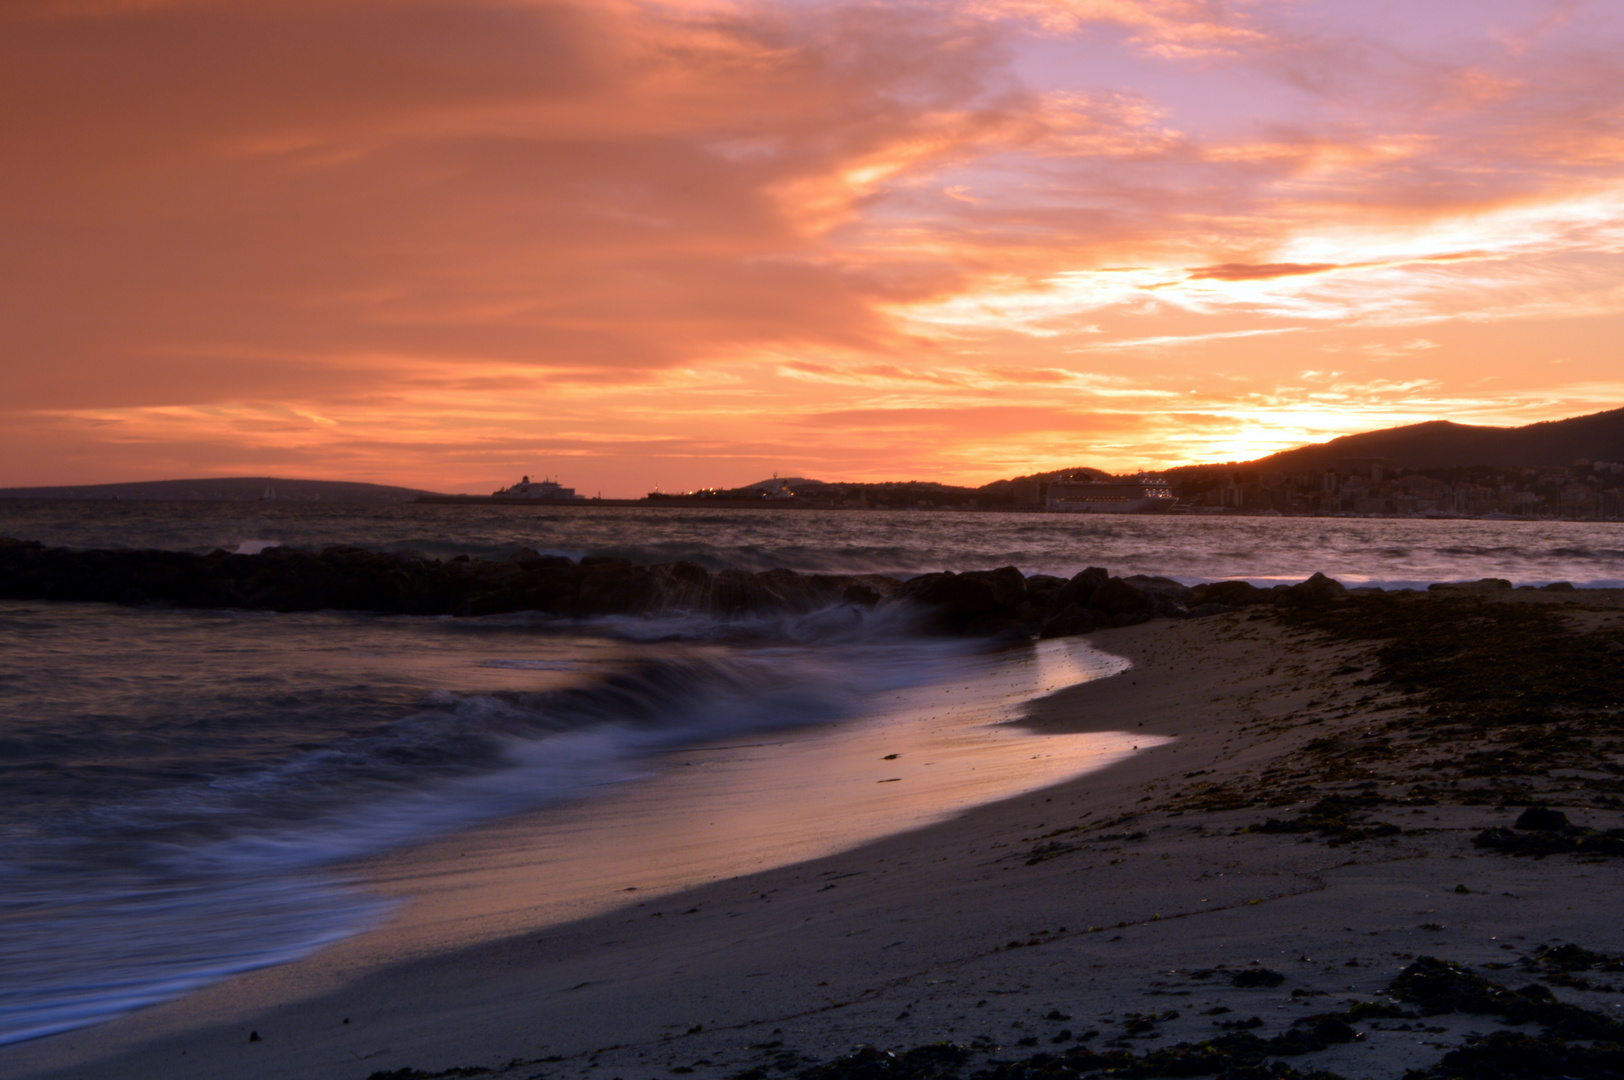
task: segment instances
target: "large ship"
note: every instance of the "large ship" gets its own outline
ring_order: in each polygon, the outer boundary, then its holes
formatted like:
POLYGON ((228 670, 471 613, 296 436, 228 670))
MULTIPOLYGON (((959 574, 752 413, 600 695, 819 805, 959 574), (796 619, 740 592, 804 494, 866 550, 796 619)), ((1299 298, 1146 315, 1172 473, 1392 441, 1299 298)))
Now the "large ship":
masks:
POLYGON ((583 499, 573 488, 564 487, 552 480, 544 480, 532 482, 527 474, 517 483, 493 492, 490 499, 501 501, 548 502, 575 501, 583 499))
POLYGON ((1062 478, 1049 483, 1044 506, 1050 511, 1076 513, 1159 513, 1171 510, 1176 501, 1168 480, 1146 474, 1133 477, 1104 480, 1062 478))

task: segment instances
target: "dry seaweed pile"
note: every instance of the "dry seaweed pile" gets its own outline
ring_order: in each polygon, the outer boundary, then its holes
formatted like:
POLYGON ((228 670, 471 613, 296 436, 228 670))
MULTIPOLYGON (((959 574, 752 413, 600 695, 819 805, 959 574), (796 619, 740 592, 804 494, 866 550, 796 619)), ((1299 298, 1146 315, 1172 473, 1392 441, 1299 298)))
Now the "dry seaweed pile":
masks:
MULTIPOLYGON (((989 1059, 966 1073, 973 1056, 963 1048, 939 1043, 893 1054, 868 1046, 835 1060, 794 1074, 797 1080, 946 1080, 963 1075, 969 1080, 1068 1080, 1081 1077, 1132 1078, 1217 1076, 1239 1080, 1334 1080, 1335 1072, 1284 1062, 1368 1037, 1354 1026, 1374 1019, 1414 1019, 1456 1012, 1491 1018, 1511 1027, 1538 1026, 1539 1034, 1505 1031, 1469 1038, 1425 1071, 1410 1070, 1404 1080, 1552 1080, 1561 1076, 1587 1080, 1624 1076, 1624 1024, 1596 1011, 1561 1002, 1546 987, 1535 984, 1512 991, 1452 962, 1421 956, 1387 986, 1388 1001, 1354 1002, 1345 1010, 1302 1018, 1286 1032, 1267 1038, 1239 1030, 1196 1043, 1186 1042, 1136 1055, 1126 1050, 1096 1051, 1083 1045, 1013 1060, 989 1059)), ((1571 945, 1535 953, 1535 966, 1616 966, 1620 960, 1571 945)), ((753 1068, 737 1077, 758 1080, 768 1072, 753 1068)))
MULTIPOLYGON (((1408 1070, 1402 1080, 1615 1080, 1624 1074, 1624 1024, 1603 1013, 1560 1001, 1548 988, 1535 982, 1514 991, 1454 962, 1420 956, 1386 987, 1386 1000, 1349 1002, 1344 1010, 1300 1018, 1286 1031, 1266 1038, 1252 1032, 1253 1023, 1223 1025, 1232 1029, 1207 1040, 1180 1043, 1139 1054, 1120 1048, 1097 1050, 1083 1044, 1094 1032, 1065 1049, 1004 1058, 1009 1049, 979 1039, 968 1047, 942 1041, 893 1052, 866 1045, 827 1062, 814 1062, 776 1042, 752 1048, 763 1054, 754 1062, 734 1062, 725 1074, 729 1080, 1146 1080, 1159 1077, 1222 1077, 1226 1080, 1339 1080, 1336 1072, 1286 1061, 1369 1039, 1374 1032, 1412 1030, 1408 1023, 1396 1029, 1371 1026, 1375 1020, 1417 1020, 1449 1014, 1480 1016, 1504 1027, 1537 1029, 1471 1035, 1425 1070, 1408 1070)), ((1624 971, 1624 959, 1568 945, 1539 949, 1519 965, 1555 981, 1578 970, 1624 971)), ((550 1059, 539 1072, 540 1061, 515 1061, 501 1069, 463 1068, 428 1074, 411 1068, 372 1073, 368 1080, 438 1080, 485 1075, 548 1079, 558 1059, 550 1059)))
MULTIPOLYGON (((1624 628, 1616 623, 1581 627, 1570 616, 1585 610, 1581 600, 1557 607, 1494 596, 1401 593, 1352 595, 1339 601, 1278 607, 1257 615, 1337 640, 1370 644, 1374 671, 1357 684, 1369 691, 1335 717, 1356 722, 1306 745, 1305 759, 1263 773, 1255 790, 1209 789, 1179 808, 1218 810, 1250 805, 1313 805, 1293 818, 1269 818, 1248 831, 1312 835, 1334 845, 1401 833, 1400 825, 1373 818, 1379 811, 1439 804, 1624 809, 1624 628)), ((1560 813, 1524 815, 1514 828, 1494 828, 1477 836, 1478 847, 1515 854, 1624 855, 1624 829, 1597 830, 1573 825, 1560 813)))

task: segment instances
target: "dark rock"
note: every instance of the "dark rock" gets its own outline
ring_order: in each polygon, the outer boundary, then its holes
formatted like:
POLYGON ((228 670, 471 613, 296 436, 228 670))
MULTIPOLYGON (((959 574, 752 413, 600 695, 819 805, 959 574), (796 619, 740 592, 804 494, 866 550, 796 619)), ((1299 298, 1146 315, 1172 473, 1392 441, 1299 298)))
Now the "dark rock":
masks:
POLYGON ((713 584, 710 572, 698 564, 684 561, 670 564, 662 564, 650 567, 650 610, 709 610, 713 597, 713 584))
POLYGON ((1259 588, 1246 581, 1232 580, 1203 584, 1192 587, 1189 602, 1192 607, 1207 604, 1219 604, 1231 607, 1244 607, 1272 601, 1271 592, 1259 588))
POLYGON ((1053 638, 1071 636, 1090 632, 1100 627, 1096 614, 1088 609, 1073 604, 1067 606, 1043 622, 1040 631, 1040 638, 1053 638))
POLYGON ((939 629, 954 633, 994 634, 1018 625, 1017 613, 1026 600, 1025 578, 1013 566, 991 571, 979 571, 960 574, 945 572, 922 575, 905 582, 892 593, 893 599, 908 600, 933 610, 932 615, 939 629))
POLYGON ((1025 601, 1019 610, 1021 621, 1035 625, 1040 625, 1061 609, 1059 598, 1067 583, 1066 579, 1040 574, 1026 578, 1025 601))
POLYGON ((1156 599, 1166 600, 1181 605, 1186 605, 1192 601, 1193 589, 1167 577, 1140 575, 1134 575, 1123 580, 1156 599))
POLYGON ((960 574, 958 579, 961 583, 969 581, 985 583, 997 608, 1007 610, 1019 607, 1026 599, 1027 589, 1025 576, 1015 566, 1006 566, 992 571, 971 571, 960 574))
POLYGON ((1563 831, 1570 826, 1569 820, 1564 812, 1552 808, 1540 806, 1530 806, 1519 816, 1514 825, 1516 829, 1550 831, 1563 831))
POLYGON ((539 567, 570 567, 574 565, 573 560, 561 555, 542 554, 532 548, 526 547, 520 549, 509 557, 509 562, 517 564, 522 568, 527 569, 539 567))
POLYGON ((1147 593, 1122 579, 1114 577, 1109 579, 1094 593, 1089 606, 1112 617, 1114 623, 1119 616, 1144 614, 1145 618, 1149 618, 1153 610, 1152 601, 1147 593))
POLYGON ((1057 610, 1071 604, 1085 607, 1090 605, 1095 594, 1104 586, 1111 576, 1105 568, 1091 567, 1073 576, 1062 588, 1056 599, 1057 610))
POLYGON ((950 595, 948 591, 951 587, 948 583, 957 576, 951 570, 922 574, 908 579, 893 593, 893 599, 924 604, 935 604, 939 599, 950 595))
POLYGON ((1068 584, 1068 579, 1051 575, 1039 574, 1034 574, 1026 577, 1026 589, 1029 597, 1036 594, 1057 593, 1068 584))
POLYGON ((1049 602, 1066 585, 1051 577, 1029 595, 1024 578, 1015 567, 958 575, 927 575, 904 585, 882 575, 805 575, 782 569, 753 574, 731 569, 715 575, 692 561, 643 568, 620 558, 588 557, 578 562, 525 549, 501 561, 458 556, 443 563, 413 552, 387 553, 351 546, 333 546, 316 553, 284 547, 271 547, 257 554, 74 550, 0 538, 0 598, 285 611, 360 610, 399 614, 475 616, 534 610, 567 619, 685 609, 723 615, 764 611, 809 612, 846 602, 872 606, 894 596, 922 596, 937 601, 938 628, 955 633, 1033 635, 1053 610, 1049 602))
POLYGON ((1272 988, 1280 985, 1286 980, 1283 975, 1270 969, 1258 967, 1244 970, 1237 973, 1231 980, 1231 985, 1242 988, 1272 988))
POLYGON ((1346 598, 1347 590, 1339 581, 1328 577, 1321 572, 1317 572, 1307 580, 1289 587, 1291 596, 1294 602, 1303 603, 1322 603, 1342 600, 1346 598))
POLYGON ((1562 592, 1573 592, 1578 590, 1572 583, 1565 581, 1554 582, 1540 587, 1541 591, 1562 592))
POLYGON ((847 585, 842 594, 842 600, 846 603, 871 608, 878 604, 881 598, 880 594, 870 586, 862 584, 847 585))
POLYGON ((1187 617, 1198 618, 1227 613, 1238 609, 1227 604, 1214 602, 1208 602, 1195 605, 1186 611, 1187 617))
POLYGON ((1472 839, 1473 846, 1518 856, 1532 856, 1536 858, 1559 854, 1602 857, 1611 856, 1624 856, 1624 829, 1611 829, 1604 831, 1574 826, 1559 830, 1532 830, 1521 832, 1502 827, 1485 830, 1472 839))

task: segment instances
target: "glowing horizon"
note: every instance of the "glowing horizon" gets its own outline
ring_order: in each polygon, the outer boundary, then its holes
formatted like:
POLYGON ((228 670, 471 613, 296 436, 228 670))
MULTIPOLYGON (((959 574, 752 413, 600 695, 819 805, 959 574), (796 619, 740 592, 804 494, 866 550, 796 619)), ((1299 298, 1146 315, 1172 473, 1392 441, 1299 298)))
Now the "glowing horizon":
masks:
POLYGON ((1436 419, 1511 427, 1624 405, 1624 9, 1569 0, 1340 4, 1327 0, 419 0, 22 0, 0 14, 5 161, 0 173, 9 287, 0 296, 0 487, 266 474, 489 492, 529 472, 607 496, 749 483, 774 473, 832 480, 930 479, 969 484, 1080 464, 1117 471, 1249 458, 1358 431, 1436 419))

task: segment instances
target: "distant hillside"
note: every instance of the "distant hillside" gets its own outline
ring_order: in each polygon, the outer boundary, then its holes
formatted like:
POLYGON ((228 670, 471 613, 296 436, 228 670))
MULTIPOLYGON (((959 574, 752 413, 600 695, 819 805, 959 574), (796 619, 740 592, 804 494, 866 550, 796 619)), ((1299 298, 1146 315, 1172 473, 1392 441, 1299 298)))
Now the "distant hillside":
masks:
POLYGON ((1476 466, 1539 467, 1572 466, 1578 459, 1624 461, 1624 408, 1589 415, 1510 428, 1465 425, 1447 421, 1434 421, 1341 437, 1327 442, 1284 451, 1245 464, 1249 467, 1287 472, 1299 472, 1335 468, 1339 462, 1360 459, 1382 459, 1393 468, 1432 469, 1476 466))
POLYGON ((1026 508, 1042 504, 1047 483, 1061 477, 1087 476, 1097 479, 1108 479, 1110 474, 1096 468, 1077 466, 1071 468, 994 481, 976 488, 930 481, 831 482, 802 477, 777 477, 729 490, 726 495, 751 495, 788 488, 807 505, 964 509, 1026 508))
POLYGON ((262 477, 231 477, 89 485, 0 489, 0 499, 12 499, 251 502, 269 498, 279 501, 317 501, 347 503, 408 503, 427 491, 366 483, 262 477))
POLYGON ((1010 493, 1023 492, 1039 484, 1045 484, 1064 477, 1090 477, 1095 480, 1107 480, 1112 478, 1112 474, 1096 468, 1081 466, 1051 471, 990 482, 976 490, 996 495, 1010 493))

